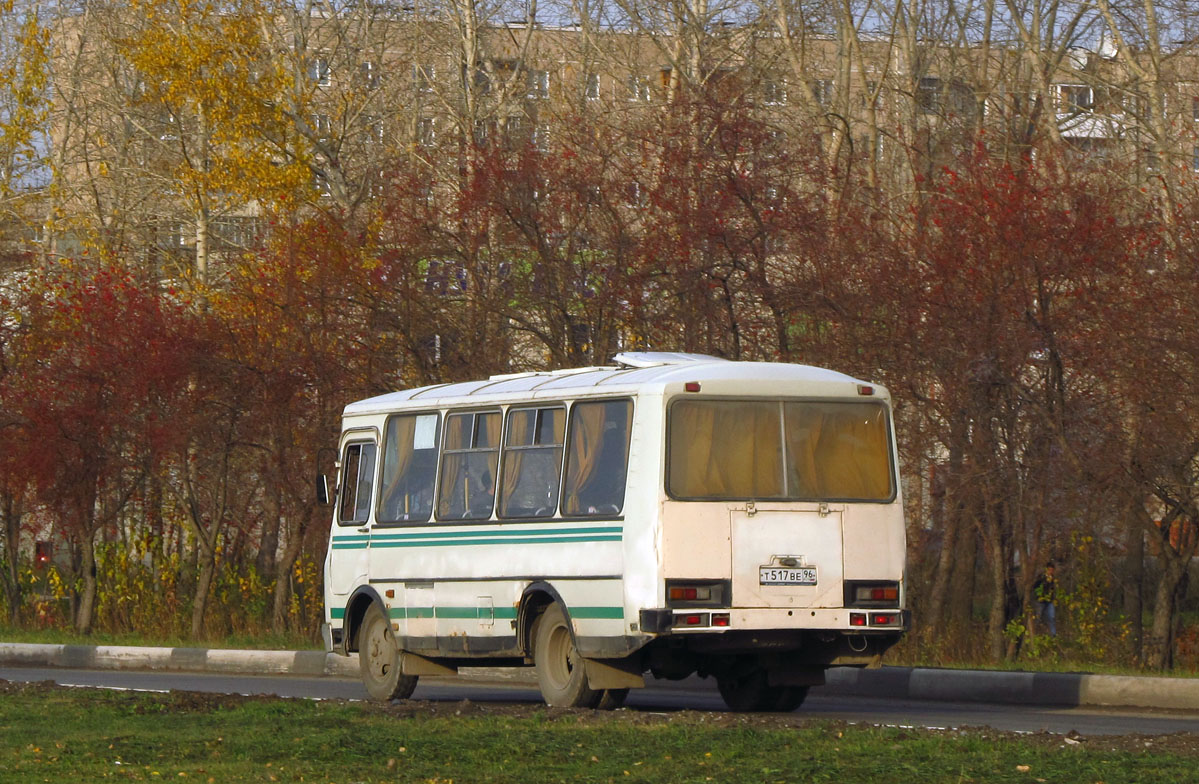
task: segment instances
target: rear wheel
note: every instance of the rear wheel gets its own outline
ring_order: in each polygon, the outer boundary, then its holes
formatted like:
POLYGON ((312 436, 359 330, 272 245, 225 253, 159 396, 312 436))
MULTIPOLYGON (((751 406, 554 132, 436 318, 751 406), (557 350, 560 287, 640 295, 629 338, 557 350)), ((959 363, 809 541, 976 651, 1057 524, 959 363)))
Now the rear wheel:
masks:
POLYGON ((779 712, 791 712, 796 710, 804 703, 809 691, 809 686, 783 686, 778 688, 778 693, 773 710, 779 712))
POLYGON ((766 669, 759 667, 748 670, 736 671, 717 676, 718 689, 727 706, 731 710, 741 712, 790 712, 796 710, 805 700, 809 690, 808 686, 770 686, 766 669))
POLYGON ((578 707, 595 708, 599 703, 603 693, 588 687, 582 657, 575 647, 572 633, 567 623, 565 614, 560 605, 554 604, 548 607, 537 620, 533 632, 533 656, 540 690, 547 705, 558 707, 578 707))
POLYGON ((418 676, 402 676, 400 652, 389 620, 378 605, 372 604, 365 614, 358 636, 358 647, 361 678, 369 695, 373 700, 386 701, 410 697, 416 687, 418 676))
POLYGON ((619 688, 615 689, 604 689, 596 707, 599 710, 614 710, 622 707, 627 697, 630 690, 627 688, 619 688))

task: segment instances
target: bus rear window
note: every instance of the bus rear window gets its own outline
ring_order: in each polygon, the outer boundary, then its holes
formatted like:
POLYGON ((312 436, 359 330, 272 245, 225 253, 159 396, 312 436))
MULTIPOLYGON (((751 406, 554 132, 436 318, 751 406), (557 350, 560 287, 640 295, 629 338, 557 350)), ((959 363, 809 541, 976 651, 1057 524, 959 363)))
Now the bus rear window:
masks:
POLYGON ((676 402, 670 409, 667 489, 672 497, 691 500, 772 499, 782 500, 846 500, 887 501, 895 495, 886 410, 882 404, 866 402, 689 400, 676 402))

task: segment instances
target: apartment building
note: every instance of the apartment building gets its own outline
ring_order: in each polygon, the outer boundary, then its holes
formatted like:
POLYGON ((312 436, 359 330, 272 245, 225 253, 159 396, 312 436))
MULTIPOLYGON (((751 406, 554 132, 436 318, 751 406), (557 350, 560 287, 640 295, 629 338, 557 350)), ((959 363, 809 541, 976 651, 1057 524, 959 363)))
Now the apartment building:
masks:
MULTIPOLYGON (((641 184, 635 175, 665 142, 656 119, 702 103, 762 124, 779 145, 819 150, 830 165, 859 172, 881 188, 902 190, 973 143, 980 131, 1013 156, 1047 143, 1064 145, 1080 160, 1136 160, 1146 174, 1199 170, 1199 58, 1176 51, 1163 64, 1109 45, 1032 54, 1019 43, 959 46, 878 36, 784 35, 768 22, 634 30, 453 16, 395 4, 359 3, 333 13, 282 16, 259 21, 253 40, 258 52, 214 50, 209 93, 146 89, 171 73, 141 74, 130 60, 129 43, 148 23, 117 6, 63 19, 56 29, 51 149, 58 181, 52 234, 66 248, 83 232, 118 247, 138 247, 167 268, 254 243, 261 206, 277 195, 268 188, 236 188, 207 175, 223 161, 251 149, 275 166, 304 169, 303 200, 352 214, 370 204, 386 185, 389 166, 400 157, 427 167, 429 188, 450 188, 480 149, 559 155, 588 134, 600 145, 624 135, 625 142, 600 151, 614 158, 636 154, 628 166, 627 207, 638 207, 641 184), (275 110, 231 136, 202 116, 202 103, 223 91, 246 104, 269 102, 275 110), (252 92, 266 72, 286 76, 266 92, 252 92)), ((204 19, 196 35, 221 36, 220 20, 204 19)))

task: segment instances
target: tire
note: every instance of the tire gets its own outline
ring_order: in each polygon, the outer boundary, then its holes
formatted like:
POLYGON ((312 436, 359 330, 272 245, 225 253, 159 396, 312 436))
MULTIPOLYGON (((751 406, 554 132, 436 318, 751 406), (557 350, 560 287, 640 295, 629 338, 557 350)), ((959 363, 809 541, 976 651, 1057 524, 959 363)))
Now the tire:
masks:
POLYGON ((589 688, 584 671, 583 660, 575 647, 572 633, 560 604, 553 604, 546 609, 537 620, 533 630, 533 656, 540 690, 547 705, 554 707, 571 707, 594 708, 600 703, 602 692, 589 688))
POLYGON ((629 688, 619 688, 615 689, 604 689, 596 706, 597 710, 615 710, 623 706, 630 690, 629 688))
POLYGON ((810 686, 783 686, 777 688, 777 694, 772 711, 788 713, 797 710, 804 702, 808 694, 810 686))
POLYGON ((726 705, 730 710, 738 712, 771 712, 785 709, 781 704, 780 691, 794 687, 773 687, 769 685, 767 671, 763 668, 756 668, 749 670, 735 671, 717 676, 718 689, 726 705))
POLYGON ((365 614, 358 636, 358 647, 361 678, 371 699, 384 702, 408 698, 416 688, 418 676, 402 676, 400 652, 389 620, 377 604, 372 604, 365 614))

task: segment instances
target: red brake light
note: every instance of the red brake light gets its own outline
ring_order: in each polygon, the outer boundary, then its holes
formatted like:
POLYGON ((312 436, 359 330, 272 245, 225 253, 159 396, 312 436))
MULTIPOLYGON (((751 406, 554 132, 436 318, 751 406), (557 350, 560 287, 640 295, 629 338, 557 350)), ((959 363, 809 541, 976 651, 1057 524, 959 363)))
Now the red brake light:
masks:
POLYGON ((867 616, 863 613, 851 613, 850 616, 849 622, 851 626, 859 627, 863 627, 867 626, 867 616))

